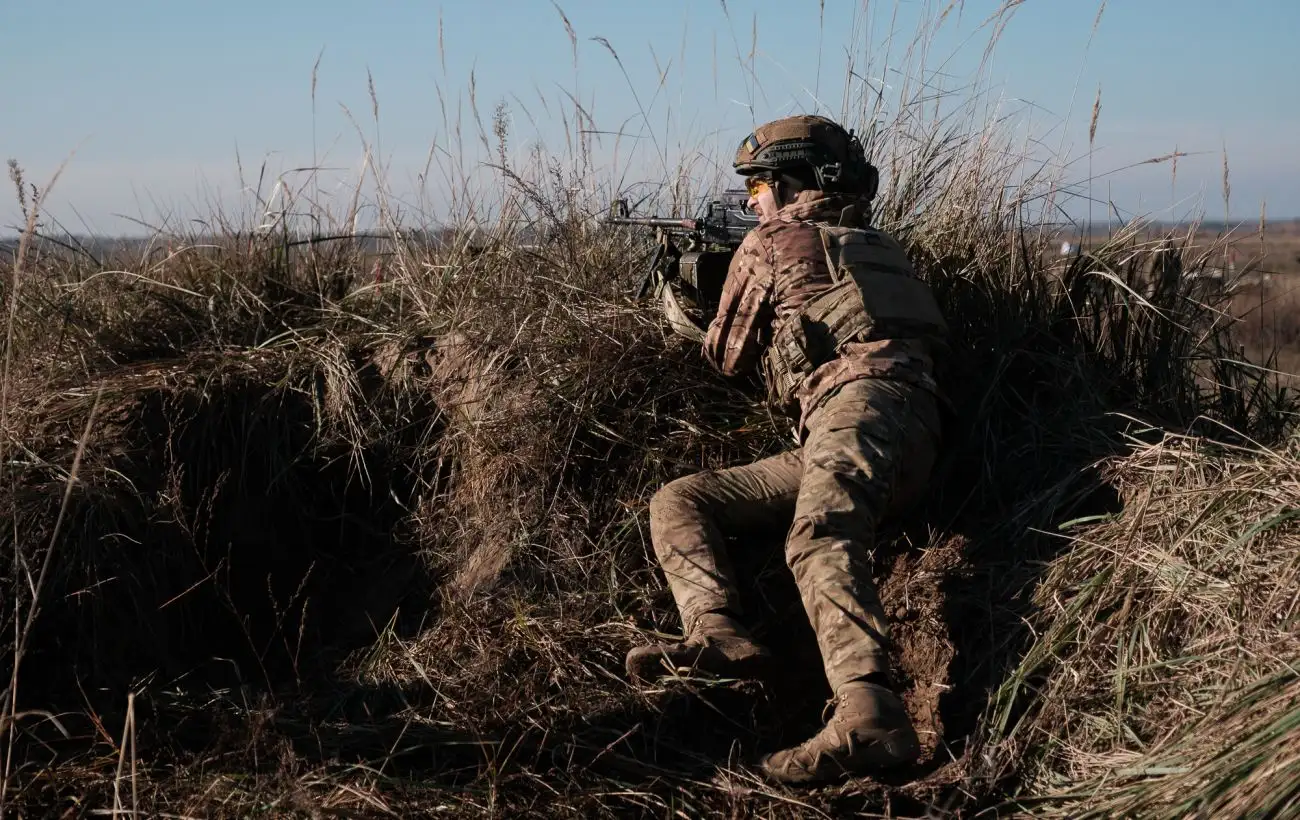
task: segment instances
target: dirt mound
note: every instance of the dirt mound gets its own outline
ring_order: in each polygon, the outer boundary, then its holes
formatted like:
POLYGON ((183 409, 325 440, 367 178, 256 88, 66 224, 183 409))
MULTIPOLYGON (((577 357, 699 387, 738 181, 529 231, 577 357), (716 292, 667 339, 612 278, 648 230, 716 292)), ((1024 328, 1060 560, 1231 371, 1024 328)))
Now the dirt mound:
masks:
POLYGON ((962 554, 963 539, 948 539, 921 550, 908 550, 898 555, 880 588, 881 603, 892 620, 892 640, 896 647, 895 667, 898 671, 905 701, 921 741, 922 756, 919 762, 923 767, 934 761, 947 762, 942 750, 947 737, 942 713, 944 696, 954 689, 951 666, 956 650, 950 633, 946 590, 963 570, 965 561, 962 554))
MULTIPOLYGON (((405 513, 422 479, 417 451, 438 424, 433 404, 427 403, 408 430, 350 447, 341 432, 353 417, 346 384, 334 384, 323 363, 286 351, 256 350, 194 355, 103 372, 88 383, 49 391, 24 409, 25 445, 32 458, 7 495, 15 526, 6 530, 4 552, 41 561, 45 549, 55 549, 47 600, 24 662, 24 683, 48 705, 54 692, 76 692, 78 681, 91 681, 114 701, 145 678, 161 682, 192 675, 216 684, 278 687, 325 674, 353 649, 369 645, 407 597, 427 594, 426 574, 405 534, 405 513), (67 479, 60 468, 80 442, 86 455, 67 498, 62 537, 52 542, 67 479)), ((392 416, 378 389, 364 412, 392 416)), ((351 364, 341 350, 334 365, 351 364)))
MULTIPOLYGON (((46 720, 15 723, 18 755, 59 778, 23 777, 19 794, 28 806, 103 805, 110 797, 129 707, 144 804, 173 813, 244 813, 255 801, 372 813, 428 811, 632 815, 915 813, 935 804, 967 815, 1029 785, 1044 794, 1079 761, 1032 751, 1062 717, 1084 708, 1072 733, 1095 726, 1102 696, 1065 685, 1080 673, 1049 662, 1079 635, 1081 612, 1103 621, 1127 599, 1070 557, 1113 555, 1146 520, 1123 465, 1176 434, 1228 447, 1279 434, 1284 403, 1223 357, 1221 315, 1169 282, 1166 257, 1118 247, 1108 259, 1115 277, 1096 277, 1083 259, 1050 277, 1029 271, 1030 240, 1000 229, 976 248, 909 240, 954 322, 958 353, 945 380, 958 412, 931 495, 918 514, 881 536, 879 574, 905 699, 924 740, 924 760, 897 775, 799 795, 765 787, 748 766, 755 755, 805 738, 819 725, 829 691, 779 544, 752 550, 743 592, 758 635, 781 653, 787 675, 766 687, 679 681, 639 690, 623 678, 626 648, 680 627, 648 540, 646 504, 653 491, 680 474, 751 461, 789 446, 787 430, 764 411, 755 382, 719 378, 691 346, 665 335, 653 310, 627 302, 606 272, 626 268, 635 254, 615 240, 572 235, 544 255, 507 249, 457 258, 411 256, 391 294, 315 295, 330 309, 313 312, 299 280, 246 287, 274 308, 246 327, 207 331, 196 318, 141 345, 118 344, 128 315, 117 312, 78 376, 70 352, 54 386, 23 381, 1 544, 8 565, 36 569, 55 550, 17 691, 20 711, 60 709, 71 740, 46 720), (80 444, 85 455, 75 482, 66 475, 80 444), (455 268, 455 276, 433 283, 422 272, 455 268)), ((1143 590, 1227 570, 1222 555, 1210 564, 1164 561, 1165 571, 1122 575, 1143 615, 1171 626, 1171 601, 1143 590)), ((3 612, 9 632, 29 613, 32 587, 19 569, 3 612)), ((1260 506, 1239 508, 1222 532, 1247 544, 1260 506)), ((186 283, 197 294, 254 301, 222 279, 186 283)), ((1246 728, 1276 691, 1261 699, 1225 701, 1246 728)), ((1114 680, 1111 656, 1082 655, 1080 662, 1114 680)), ((1147 656, 1145 670, 1174 661, 1163 649, 1147 656)), ((1169 743, 1170 759, 1202 745, 1169 743)), ((1177 650, 1203 651, 1192 635, 1177 650)))

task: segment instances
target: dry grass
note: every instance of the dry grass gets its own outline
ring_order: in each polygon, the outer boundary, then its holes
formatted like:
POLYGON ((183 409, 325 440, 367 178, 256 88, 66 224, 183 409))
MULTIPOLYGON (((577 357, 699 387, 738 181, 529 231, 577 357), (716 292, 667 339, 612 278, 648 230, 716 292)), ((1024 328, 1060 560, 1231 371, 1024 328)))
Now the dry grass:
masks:
MULTIPOLYGON (((6 659, 4 808, 22 816, 139 812, 172 816, 879 816, 1039 814, 1049 816, 1278 816, 1296 808, 1297 486, 1291 399, 1264 370, 1240 361, 1231 294, 1185 274, 1211 258, 1184 233, 1152 239, 1135 226, 1062 265, 1051 232, 1025 214, 1061 190, 1047 172, 1027 173, 997 121, 980 119, 974 105, 931 119, 921 82, 870 138, 888 180, 879 220, 902 236, 953 319, 958 353, 943 378, 960 412, 926 509, 892 530, 879 567, 884 602, 899 620, 898 663, 927 751, 918 766, 886 779, 800 793, 764 786, 747 766, 752 754, 797 739, 818 723, 827 688, 777 543, 740 566, 759 633, 790 659, 787 676, 766 686, 680 680, 638 690, 621 673, 627 647, 678 627, 648 542, 646 503, 657 486, 685 472, 748 461, 786 446, 786 432, 763 411, 754 383, 724 381, 627 294, 645 250, 637 235, 596 229, 615 184, 579 153, 514 164, 501 149, 495 219, 469 204, 451 229, 420 233, 388 220, 377 278, 373 242, 301 243, 290 218, 258 231, 263 212, 217 220, 218 234, 159 236, 158 251, 111 259, 29 235, 3 295, 8 322, 3 621, 6 659)), ((361 200, 336 216, 301 205, 333 233, 349 232, 361 200)))
POLYGON ((1300 380, 1300 278, 1285 276, 1271 276, 1237 289, 1231 306, 1232 314, 1240 319, 1237 336, 1246 357, 1262 366, 1277 371, 1283 382, 1293 386, 1300 380))
POLYGON ((1065 816, 1289 816, 1300 804, 1295 778, 1300 757, 1292 731, 1300 715, 1296 710, 1300 565, 1294 551, 1300 489, 1293 450, 1240 449, 1177 436, 1140 448, 1107 466, 1125 501, 1126 513, 1075 537, 1069 554, 1055 563, 1036 592, 1043 634, 999 694, 998 736, 1006 743, 1033 750, 1027 781, 1030 793, 1053 796, 1040 804, 1065 816), (1008 717, 1016 695, 1033 679, 1033 704, 1015 720, 1008 717))

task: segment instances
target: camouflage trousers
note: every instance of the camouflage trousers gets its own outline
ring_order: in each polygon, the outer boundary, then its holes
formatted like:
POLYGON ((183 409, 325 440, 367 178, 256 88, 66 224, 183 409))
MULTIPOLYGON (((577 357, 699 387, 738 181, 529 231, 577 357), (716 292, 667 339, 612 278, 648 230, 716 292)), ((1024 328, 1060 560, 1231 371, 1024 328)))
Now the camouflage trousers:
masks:
POLYGON ((888 627, 872 577, 876 529, 882 518, 900 513, 917 500, 927 483, 938 451, 940 416, 935 396, 923 388, 897 381, 862 379, 845 384, 806 417, 803 447, 736 468, 692 474, 668 483, 655 494, 650 504, 651 538, 688 635, 702 614, 723 609, 741 616, 741 604, 723 537, 735 536, 734 544, 744 549, 744 535, 786 529, 785 555, 817 639, 826 674, 833 691, 844 683, 887 670, 888 627))

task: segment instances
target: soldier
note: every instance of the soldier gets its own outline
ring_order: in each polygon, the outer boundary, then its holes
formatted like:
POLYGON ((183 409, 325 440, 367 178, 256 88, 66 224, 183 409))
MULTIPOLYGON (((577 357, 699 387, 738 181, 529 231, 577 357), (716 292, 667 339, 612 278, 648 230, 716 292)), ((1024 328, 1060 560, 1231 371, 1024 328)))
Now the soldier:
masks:
POLYGON ((741 143, 733 166, 744 178, 760 224, 747 235, 732 259, 717 314, 708 327, 702 352, 727 376, 761 366, 770 405, 796 419, 800 448, 752 464, 680 477, 657 491, 650 504, 652 542, 681 615, 686 638, 679 643, 634 648, 627 657, 628 674, 636 681, 682 666, 728 677, 755 678, 769 670, 773 655, 746 630, 723 535, 788 526, 784 550, 816 637, 835 702, 833 717, 811 740, 762 758, 760 768, 775 781, 794 784, 822 782, 915 760, 919 741, 888 674, 888 627, 871 575, 877 525, 883 517, 900 513, 920 497, 936 457, 942 417, 933 367, 946 348, 947 326, 927 285, 916 278, 906 253, 893 237, 869 225, 879 177, 853 134, 824 117, 796 116, 763 125, 741 143))

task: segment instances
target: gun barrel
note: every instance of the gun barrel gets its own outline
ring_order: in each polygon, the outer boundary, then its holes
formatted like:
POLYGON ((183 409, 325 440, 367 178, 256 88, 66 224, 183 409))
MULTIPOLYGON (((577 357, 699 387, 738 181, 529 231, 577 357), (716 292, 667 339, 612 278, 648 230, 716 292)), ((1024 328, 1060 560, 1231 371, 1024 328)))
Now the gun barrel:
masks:
POLYGON ((628 217, 610 216, 602 220, 608 224, 615 224, 657 228, 680 229, 692 231, 699 229, 699 220, 686 218, 658 217, 628 217))

